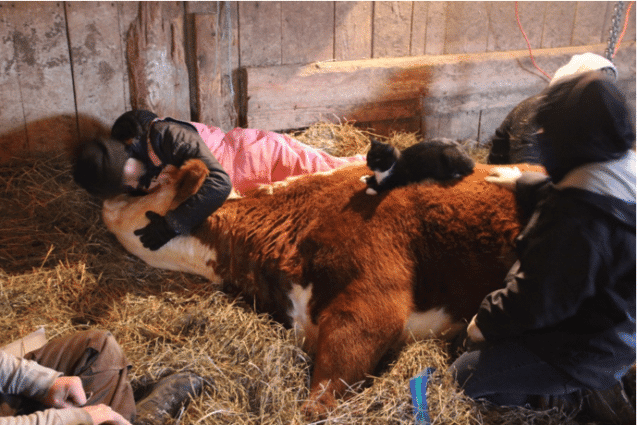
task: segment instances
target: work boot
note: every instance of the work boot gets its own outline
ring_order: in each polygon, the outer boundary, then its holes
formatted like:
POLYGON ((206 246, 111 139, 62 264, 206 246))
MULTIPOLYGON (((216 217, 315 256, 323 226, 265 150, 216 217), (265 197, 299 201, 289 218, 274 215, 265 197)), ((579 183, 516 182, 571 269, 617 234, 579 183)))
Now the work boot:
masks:
POLYGON ((585 398, 585 407, 582 413, 589 419, 601 424, 625 425, 636 423, 636 414, 635 409, 624 390, 622 384, 619 383, 608 389, 604 390, 588 390, 584 392, 585 398))
POLYGON ((167 376, 159 380, 154 386, 150 394, 136 404, 137 415, 134 424, 137 425, 160 425, 164 424, 169 420, 175 417, 181 407, 189 401, 191 397, 197 396, 201 393, 203 386, 203 378, 193 373, 183 372, 167 376))

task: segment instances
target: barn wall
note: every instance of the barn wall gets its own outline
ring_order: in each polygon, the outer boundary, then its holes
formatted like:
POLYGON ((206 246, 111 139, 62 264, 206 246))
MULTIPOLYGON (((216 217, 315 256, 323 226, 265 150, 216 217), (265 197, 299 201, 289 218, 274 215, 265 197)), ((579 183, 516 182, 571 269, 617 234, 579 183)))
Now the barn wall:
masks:
MULTIPOLYGON (((303 127, 315 121, 352 119, 370 126, 381 133, 399 130, 485 139, 514 104, 546 85, 546 78, 533 68, 516 21, 514 2, 265 2, 0 2, 0 159, 28 151, 50 151, 72 146, 80 135, 106 131, 115 118, 130 107, 146 107, 157 113, 214 124, 227 130, 238 125, 276 130, 303 127), (387 87, 383 94, 369 86, 387 87), (490 96, 490 85, 501 86, 490 96)), ((550 74, 574 53, 589 50, 603 55, 615 2, 519 2, 519 17, 540 64, 550 74)), ((622 85, 635 105, 635 7, 617 61, 622 85)))

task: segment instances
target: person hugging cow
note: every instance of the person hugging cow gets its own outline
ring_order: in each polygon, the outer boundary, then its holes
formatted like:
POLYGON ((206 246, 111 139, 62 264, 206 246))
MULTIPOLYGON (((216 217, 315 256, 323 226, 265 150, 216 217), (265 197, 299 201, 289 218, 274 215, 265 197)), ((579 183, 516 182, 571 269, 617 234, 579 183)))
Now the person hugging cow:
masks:
POLYGON ((73 175, 75 182, 93 195, 105 199, 124 193, 143 195, 154 187, 156 179, 167 164, 179 167, 190 159, 199 159, 207 166, 209 173, 200 189, 175 209, 162 216, 148 211, 149 224, 136 232, 145 247, 153 251, 157 250, 177 235, 187 235, 222 205, 233 189, 241 193, 257 188, 261 184, 269 184, 293 176, 331 170, 355 162, 362 162, 366 159, 360 155, 345 158, 335 157, 304 144, 286 135, 262 130, 236 128, 225 134, 219 128, 167 118, 162 119, 152 112, 144 110, 134 110, 123 113, 114 123, 110 138, 89 140, 79 145, 75 157, 73 175))

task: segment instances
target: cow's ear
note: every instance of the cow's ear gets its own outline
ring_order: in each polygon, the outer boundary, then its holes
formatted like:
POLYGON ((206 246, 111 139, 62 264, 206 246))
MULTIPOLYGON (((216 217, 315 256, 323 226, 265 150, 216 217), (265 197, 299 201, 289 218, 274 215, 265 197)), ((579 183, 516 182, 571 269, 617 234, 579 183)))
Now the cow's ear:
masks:
POLYGON ((173 204, 178 205, 198 191, 209 173, 209 171, 205 164, 200 159, 189 159, 181 167, 173 172, 171 176, 175 182, 176 188, 176 196, 173 204))

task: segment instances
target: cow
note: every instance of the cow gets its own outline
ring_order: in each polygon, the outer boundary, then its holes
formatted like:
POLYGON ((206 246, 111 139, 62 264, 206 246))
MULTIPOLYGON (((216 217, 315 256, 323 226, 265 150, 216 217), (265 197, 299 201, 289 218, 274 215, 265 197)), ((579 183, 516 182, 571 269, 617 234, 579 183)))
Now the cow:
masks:
POLYGON ((372 197, 365 194, 366 185, 360 179, 370 172, 365 165, 352 165, 328 172, 292 178, 255 190, 238 199, 230 199, 189 235, 178 236, 156 251, 145 249, 133 232, 147 224, 146 211, 164 214, 196 191, 208 172, 199 160, 189 160, 180 168, 166 168, 153 192, 141 197, 123 195, 104 201, 103 219, 107 227, 127 250, 152 266, 200 275, 230 291, 240 293, 259 309, 296 330, 303 339, 303 347, 314 359, 309 398, 303 406, 308 414, 322 416, 350 386, 372 373, 383 354, 411 340, 432 337, 451 339, 465 326, 486 294, 502 286, 505 275, 515 260, 514 241, 523 224, 512 193, 484 180, 492 166, 478 164, 469 176, 450 182, 428 181, 399 188, 372 197))

